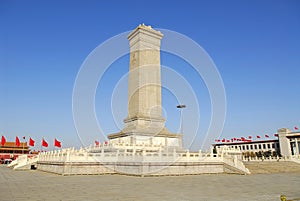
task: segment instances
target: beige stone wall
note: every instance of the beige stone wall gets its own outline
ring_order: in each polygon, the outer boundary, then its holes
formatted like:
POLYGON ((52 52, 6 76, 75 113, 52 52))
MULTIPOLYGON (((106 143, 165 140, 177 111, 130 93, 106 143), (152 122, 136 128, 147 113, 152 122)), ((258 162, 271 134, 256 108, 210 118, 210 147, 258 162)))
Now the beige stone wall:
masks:
MULTIPOLYGON (((50 162, 43 162, 38 164, 38 170, 48 172, 54 173, 62 175, 76 175, 99 174, 122 174, 126 175, 147 176, 156 176, 179 175, 192 175, 212 173, 225 173, 224 163, 220 162, 212 163, 213 162, 208 163, 204 162, 197 163, 189 162, 181 163, 183 162, 168 163, 164 162, 152 163, 130 162, 122 163, 123 162, 115 163, 96 163, 87 162, 57 163, 49 161, 50 162)), ((232 173, 236 173, 240 174, 240 172, 232 170, 231 174, 232 173)), ((226 168, 226 172, 228 171, 226 168)))

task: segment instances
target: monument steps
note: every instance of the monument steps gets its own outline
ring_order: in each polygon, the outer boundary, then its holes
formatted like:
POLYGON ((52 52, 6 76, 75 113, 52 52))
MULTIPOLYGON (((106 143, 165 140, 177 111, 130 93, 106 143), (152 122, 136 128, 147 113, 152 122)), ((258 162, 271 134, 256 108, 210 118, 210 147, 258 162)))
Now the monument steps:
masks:
MULTIPOLYGON (((249 174, 249 171, 248 173, 240 169, 233 166, 229 165, 225 163, 224 164, 224 173, 231 174, 238 174, 245 175, 249 174)), ((250 172, 251 175, 251 172, 249 169, 250 172)))
POLYGON ((295 172, 300 173, 300 164, 294 162, 288 161, 249 161, 244 163, 247 169, 248 168, 252 175, 253 174, 262 174, 279 173, 283 173, 290 172, 288 173, 295 172))

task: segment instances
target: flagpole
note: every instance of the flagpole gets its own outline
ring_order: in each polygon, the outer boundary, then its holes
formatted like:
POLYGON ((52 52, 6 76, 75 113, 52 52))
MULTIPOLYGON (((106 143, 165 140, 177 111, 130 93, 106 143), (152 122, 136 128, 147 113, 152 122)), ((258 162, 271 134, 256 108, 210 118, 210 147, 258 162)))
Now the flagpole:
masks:
MULTIPOLYGON (((42 146, 43 147, 41 142, 41 152, 43 152, 42 148, 43 150, 42 146)), ((42 142, 44 139, 45 138, 42 138, 42 142)))
MULTIPOLYGON (((30 153, 32 153, 32 151, 28 151, 28 155, 30 153)), ((28 148, 30 147, 29 142, 28 140, 28 148)), ((29 135, 29 140, 31 138, 29 135)), ((29 150, 30 150, 31 149, 29 149, 29 150)))
POLYGON ((16 140, 14 143, 13 154, 13 159, 14 157, 15 150, 16 144, 16 140))
POLYGON ((25 138, 23 137, 24 142, 23 142, 22 155, 24 154, 24 150, 25 138))

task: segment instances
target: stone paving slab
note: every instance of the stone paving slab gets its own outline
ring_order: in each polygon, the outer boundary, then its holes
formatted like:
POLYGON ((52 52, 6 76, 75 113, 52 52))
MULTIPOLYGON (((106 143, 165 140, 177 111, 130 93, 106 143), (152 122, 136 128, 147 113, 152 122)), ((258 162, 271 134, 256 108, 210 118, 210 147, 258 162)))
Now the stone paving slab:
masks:
POLYGON ((219 174, 190 176, 166 177, 138 177, 115 175, 92 175, 62 176, 43 172, 35 170, 27 171, 15 171, 2 165, 0 167, 0 201, 25 200, 35 201, 54 200, 72 201, 107 200, 123 200, 127 201, 138 200, 146 201, 149 200, 173 200, 186 201, 190 200, 211 201, 230 201, 234 200, 241 201, 273 201, 280 200, 280 194, 286 194, 288 199, 300 198, 300 173, 265 174, 249 175, 241 175, 219 174))

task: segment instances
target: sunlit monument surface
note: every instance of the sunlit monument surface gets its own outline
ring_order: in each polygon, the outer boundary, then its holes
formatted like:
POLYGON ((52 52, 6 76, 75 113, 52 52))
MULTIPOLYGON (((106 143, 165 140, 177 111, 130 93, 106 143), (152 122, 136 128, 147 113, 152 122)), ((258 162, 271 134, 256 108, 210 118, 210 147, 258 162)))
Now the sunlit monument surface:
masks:
POLYGON ((128 36, 130 47, 130 64, 128 84, 128 116, 124 119, 125 125, 120 132, 108 135, 109 140, 108 143, 100 144, 78 149, 70 148, 40 153, 37 157, 28 159, 26 155, 20 157, 11 166, 17 169, 28 169, 33 166, 36 166, 38 170, 65 175, 88 174, 120 174, 142 176, 188 175, 192 174, 215 173, 228 173, 248 174, 249 170, 246 168, 241 160, 241 154, 240 150, 224 147, 214 152, 212 148, 206 152, 199 151, 193 152, 183 148, 182 141, 182 134, 178 134, 172 133, 165 128, 165 120, 162 115, 161 79, 160 58, 160 44, 163 34, 153 29, 149 26, 142 24, 132 31, 128 36))
POLYGON ((182 135, 169 132, 165 127, 165 120, 162 116, 161 78, 160 53, 160 45, 163 35, 162 33, 151 28, 151 26, 146 26, 143 24, 140 25, 128 35, 128 38, 130 46, 130 65, 128 83, 128 117, 124 120, 125 124, 125 128, 118 133, 107 135, 111 142, 121 142, 133 144, 143 144, 154 145, 171 146, 181 148, 182 146, 182 135))

